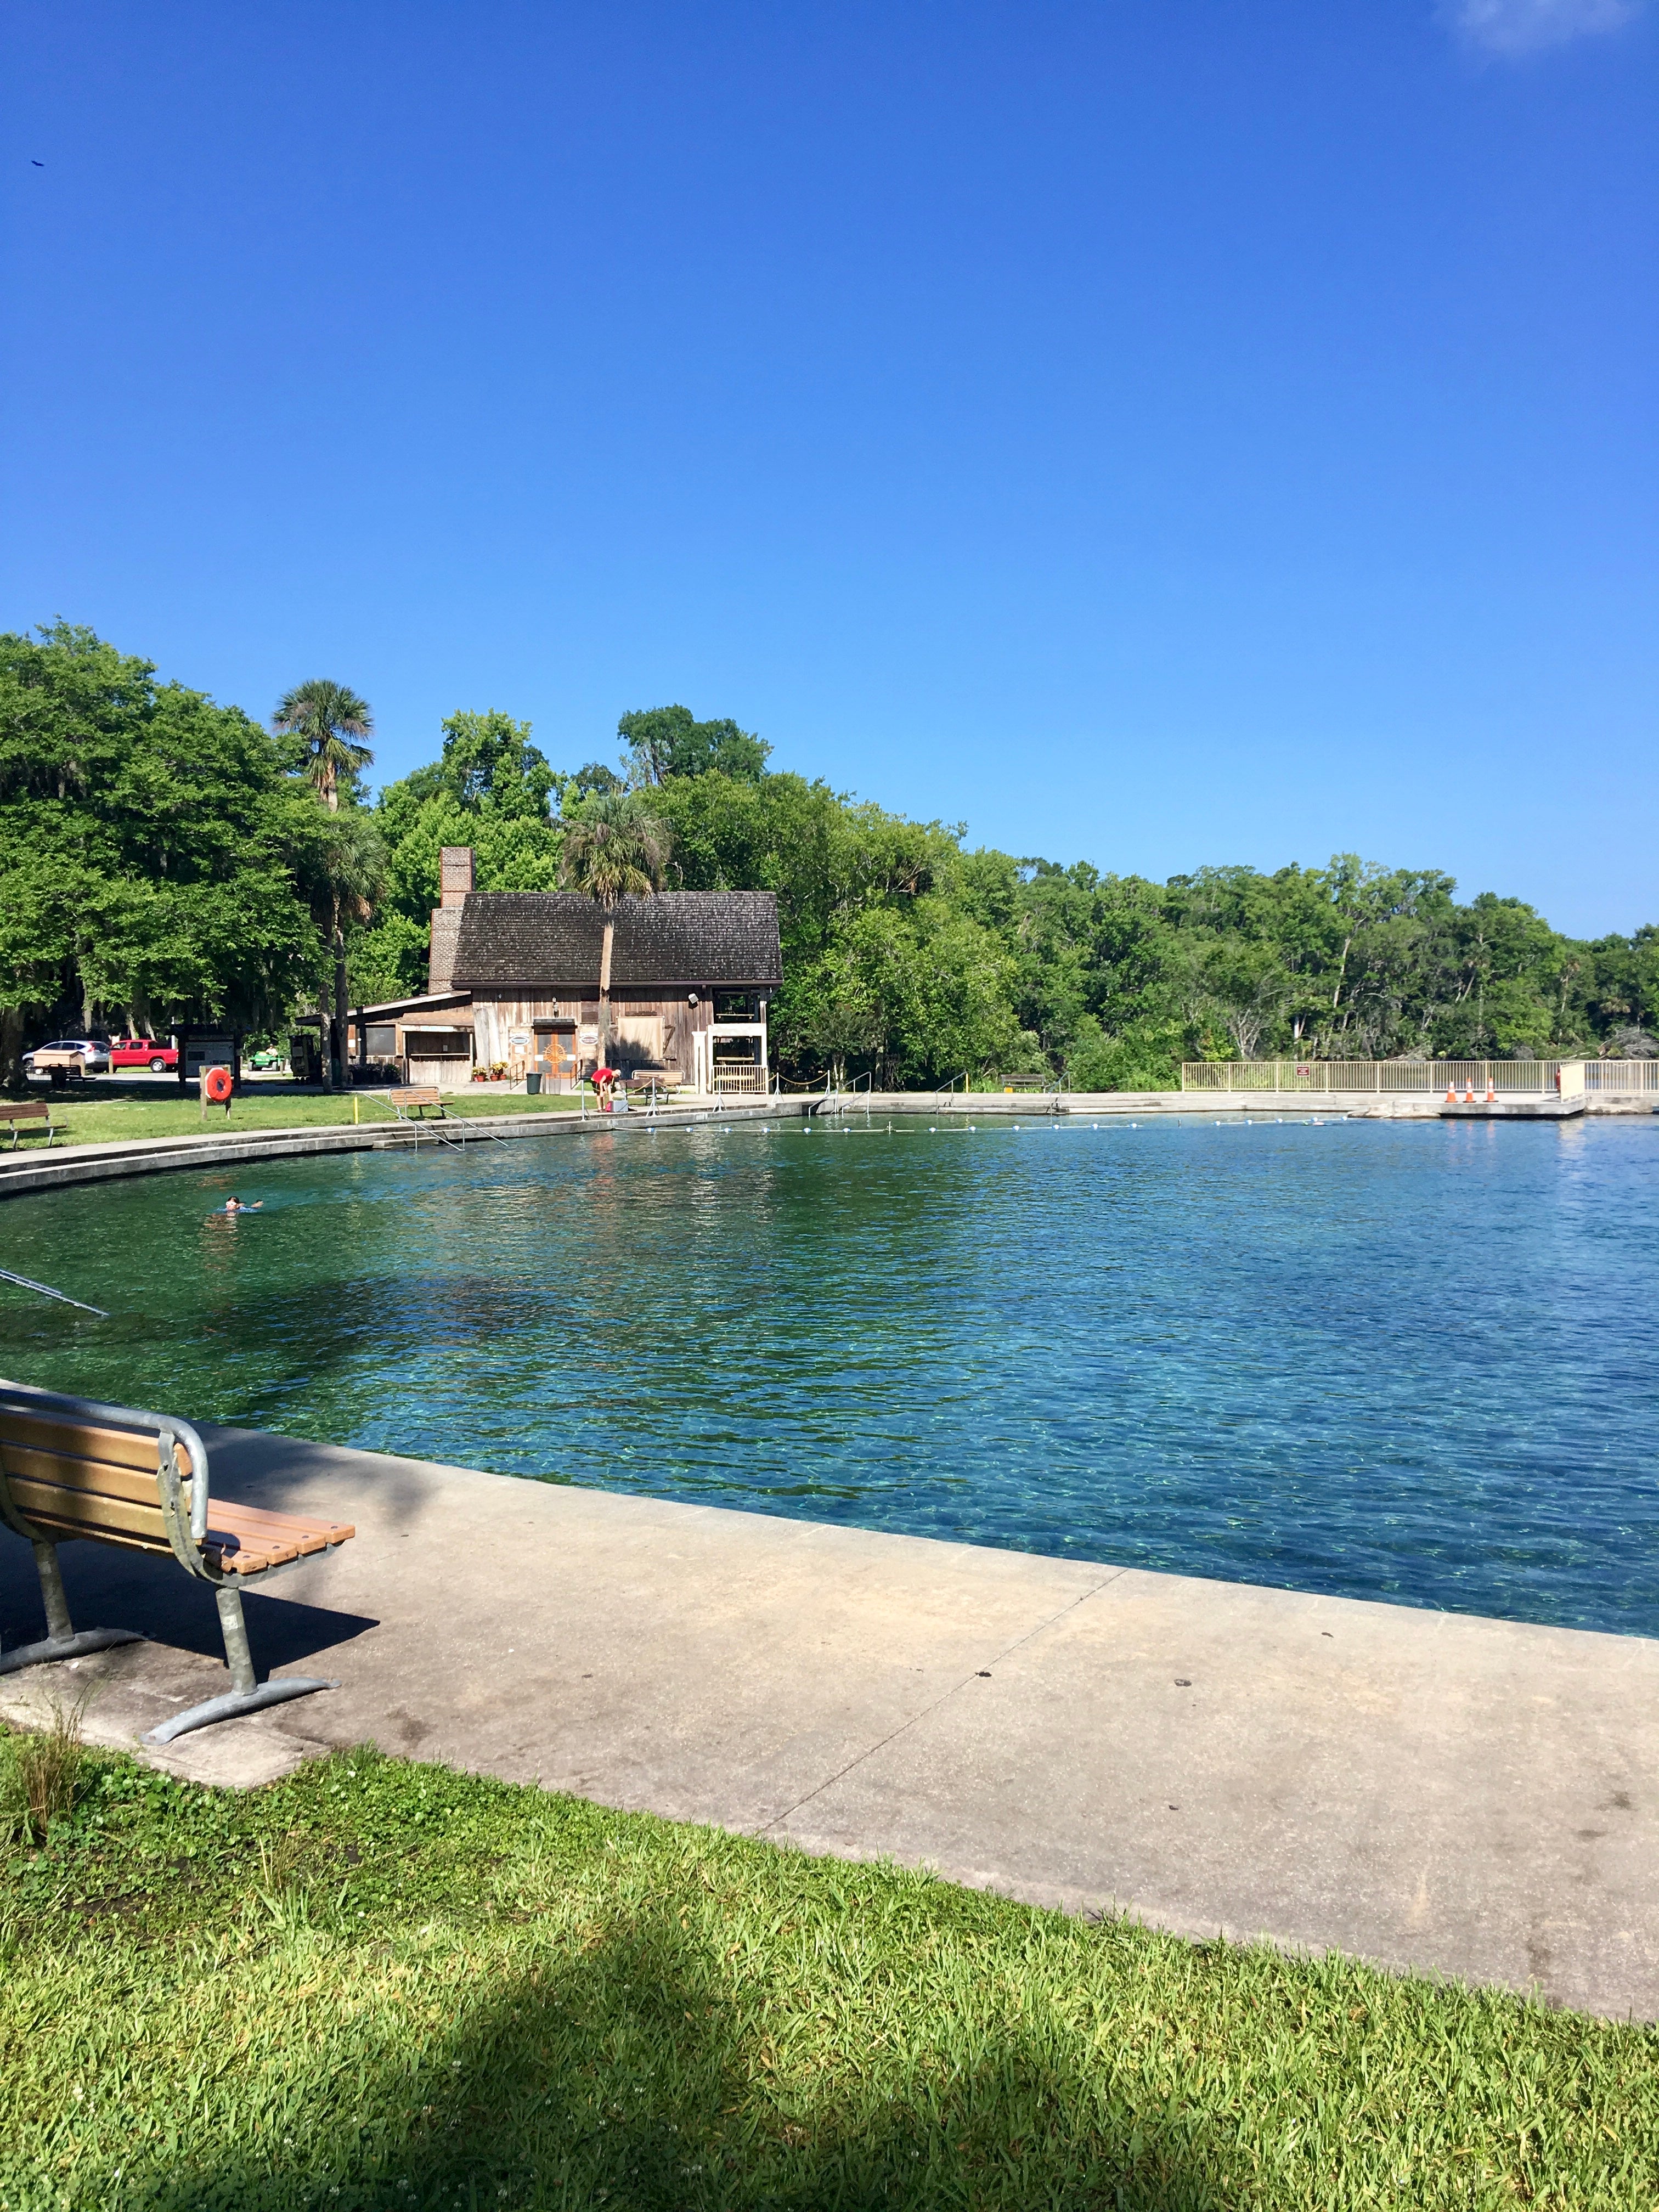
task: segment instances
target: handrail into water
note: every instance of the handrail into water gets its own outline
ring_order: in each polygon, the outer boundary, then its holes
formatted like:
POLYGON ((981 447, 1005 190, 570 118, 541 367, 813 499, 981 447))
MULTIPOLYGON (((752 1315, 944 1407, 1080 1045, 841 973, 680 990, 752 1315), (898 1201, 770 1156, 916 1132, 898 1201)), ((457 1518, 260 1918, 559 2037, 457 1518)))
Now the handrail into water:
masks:
POLYGON ((8 1270, 0 1267, 0 1279, 89 1313, 99 1318, 109 1318, 108 1313, 76 1299, 52 1287, 8 1270))

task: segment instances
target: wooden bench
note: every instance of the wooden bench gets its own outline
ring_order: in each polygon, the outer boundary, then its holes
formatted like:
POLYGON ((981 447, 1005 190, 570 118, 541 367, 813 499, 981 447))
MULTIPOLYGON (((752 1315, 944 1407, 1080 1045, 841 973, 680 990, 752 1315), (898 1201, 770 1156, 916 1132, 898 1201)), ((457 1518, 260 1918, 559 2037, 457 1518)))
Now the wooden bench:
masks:
POLYGON ((0 1654, 0 1674, 143 1639, 131 1631, 73 1628, 57 1556, 57 1545, 75 1537, 176 1559, 187 1573, 214 1586, 232 1690, 175 1716, 146 1735, 145 1741, 161 1745, 204 1725, 339 1685, 333 1680, 295 1677, 258 1682, 249 1649, 240 1593, 300 1559, 334 1550, 356 1533, 350 1525, 303 1518, 210 1498, 207 1449, 191 1424, 173 1418, 64 1396, 25 1385, 0 1382, 0 1519, 33 1545, 49 1630, 45 1639, 0 1654))
POLYGON ((416 1118, 425 1119, 425 1109, 435 1107, 439 1118, 447 1118, 441 1095, 436 1087, 402 1086, 391 1089, 385 1094, 397 1118, 406 1120, 414 1115, 416 1118))
POLYGON ((0 1100, 0 1122, 9 1122, 11 1126, 11 1150, 16 1149, 21 1123, 44 1123, 48 1149, 54 1135, 61 1133, 51 1121, 49 1103, 46 1100, 15 1101, 0 1100))

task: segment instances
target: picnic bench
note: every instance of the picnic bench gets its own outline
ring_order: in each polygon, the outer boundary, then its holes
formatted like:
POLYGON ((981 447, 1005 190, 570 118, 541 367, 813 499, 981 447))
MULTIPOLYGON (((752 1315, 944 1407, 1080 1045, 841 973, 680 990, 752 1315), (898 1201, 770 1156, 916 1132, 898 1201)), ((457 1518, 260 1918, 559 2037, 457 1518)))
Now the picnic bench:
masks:
POLYGON ((0 1122, 9 1122, 11 1127, 11 1149, 15 1151, 21 1123, 43 1124, 48 1149, 54 1136, 60 1133, 50 1118, 50 1105, 46 1100, 12 1101, 0 1099, 0 1122))
POLYGON ((231 1684, 230 1691, 179 1713, 147 1734, 144 1741, 161 1745, 205 1725, 337 1686, 337 1681, 298 1676, 257 1681, 242 1612, 241 1591, 306 1558, 335 1550, 355 1534, 351 1525, 276 1513, 210 1498, 207 1449, 194 1427, 180 1419, 79 1399, 12 1382, 0 1382, 0 1518, 33 1548, 47 1621, 46 1638, 0 1654, 0 1675, 43 1662, 70 1658, 143 1638, 132 1631, 73 1627, 57 1555, 58 1543, 77 1538, 176 1559, 187 1574, 213 1585, 231 1684))
POLYGON ((447 1118, 441 1094, 436 1087, 400 1086, 390 1089, 386 1094, 387 1101, 398 1120, 425 1119, 425 1109, 435 1108, 439 1118, 447 1118))

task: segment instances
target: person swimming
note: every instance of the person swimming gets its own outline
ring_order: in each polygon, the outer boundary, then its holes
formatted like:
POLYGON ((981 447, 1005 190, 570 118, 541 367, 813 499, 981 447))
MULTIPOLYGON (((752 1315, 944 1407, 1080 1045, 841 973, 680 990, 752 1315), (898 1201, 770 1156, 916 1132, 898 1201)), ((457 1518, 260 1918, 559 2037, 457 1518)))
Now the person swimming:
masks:
POLYGON ((246 1202, 234 1195, 227 1199, 222 1211, 226 1214, 234 1214, 245 1212, 260 1210, 263 1201, 246 1202))

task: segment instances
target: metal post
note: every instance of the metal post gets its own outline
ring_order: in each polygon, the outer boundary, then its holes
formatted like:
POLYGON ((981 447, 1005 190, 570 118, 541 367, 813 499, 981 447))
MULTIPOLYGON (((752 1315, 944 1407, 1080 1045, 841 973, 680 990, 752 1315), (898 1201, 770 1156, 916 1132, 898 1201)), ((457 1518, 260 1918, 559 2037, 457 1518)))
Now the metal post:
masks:
POLYGON ((222 1583, 216 1588, 216 1599, 234 1692, 245 1695, 255 1690, 257 1680, 247 1639, 240 1589, 233 1584, 222 1583))
POLYGON ((33 1545, 43 1597, 49 1638, 53 1643, 73 1638, 74 1632, 55 1546, 46 1540, 35 1540, 33 1545))

